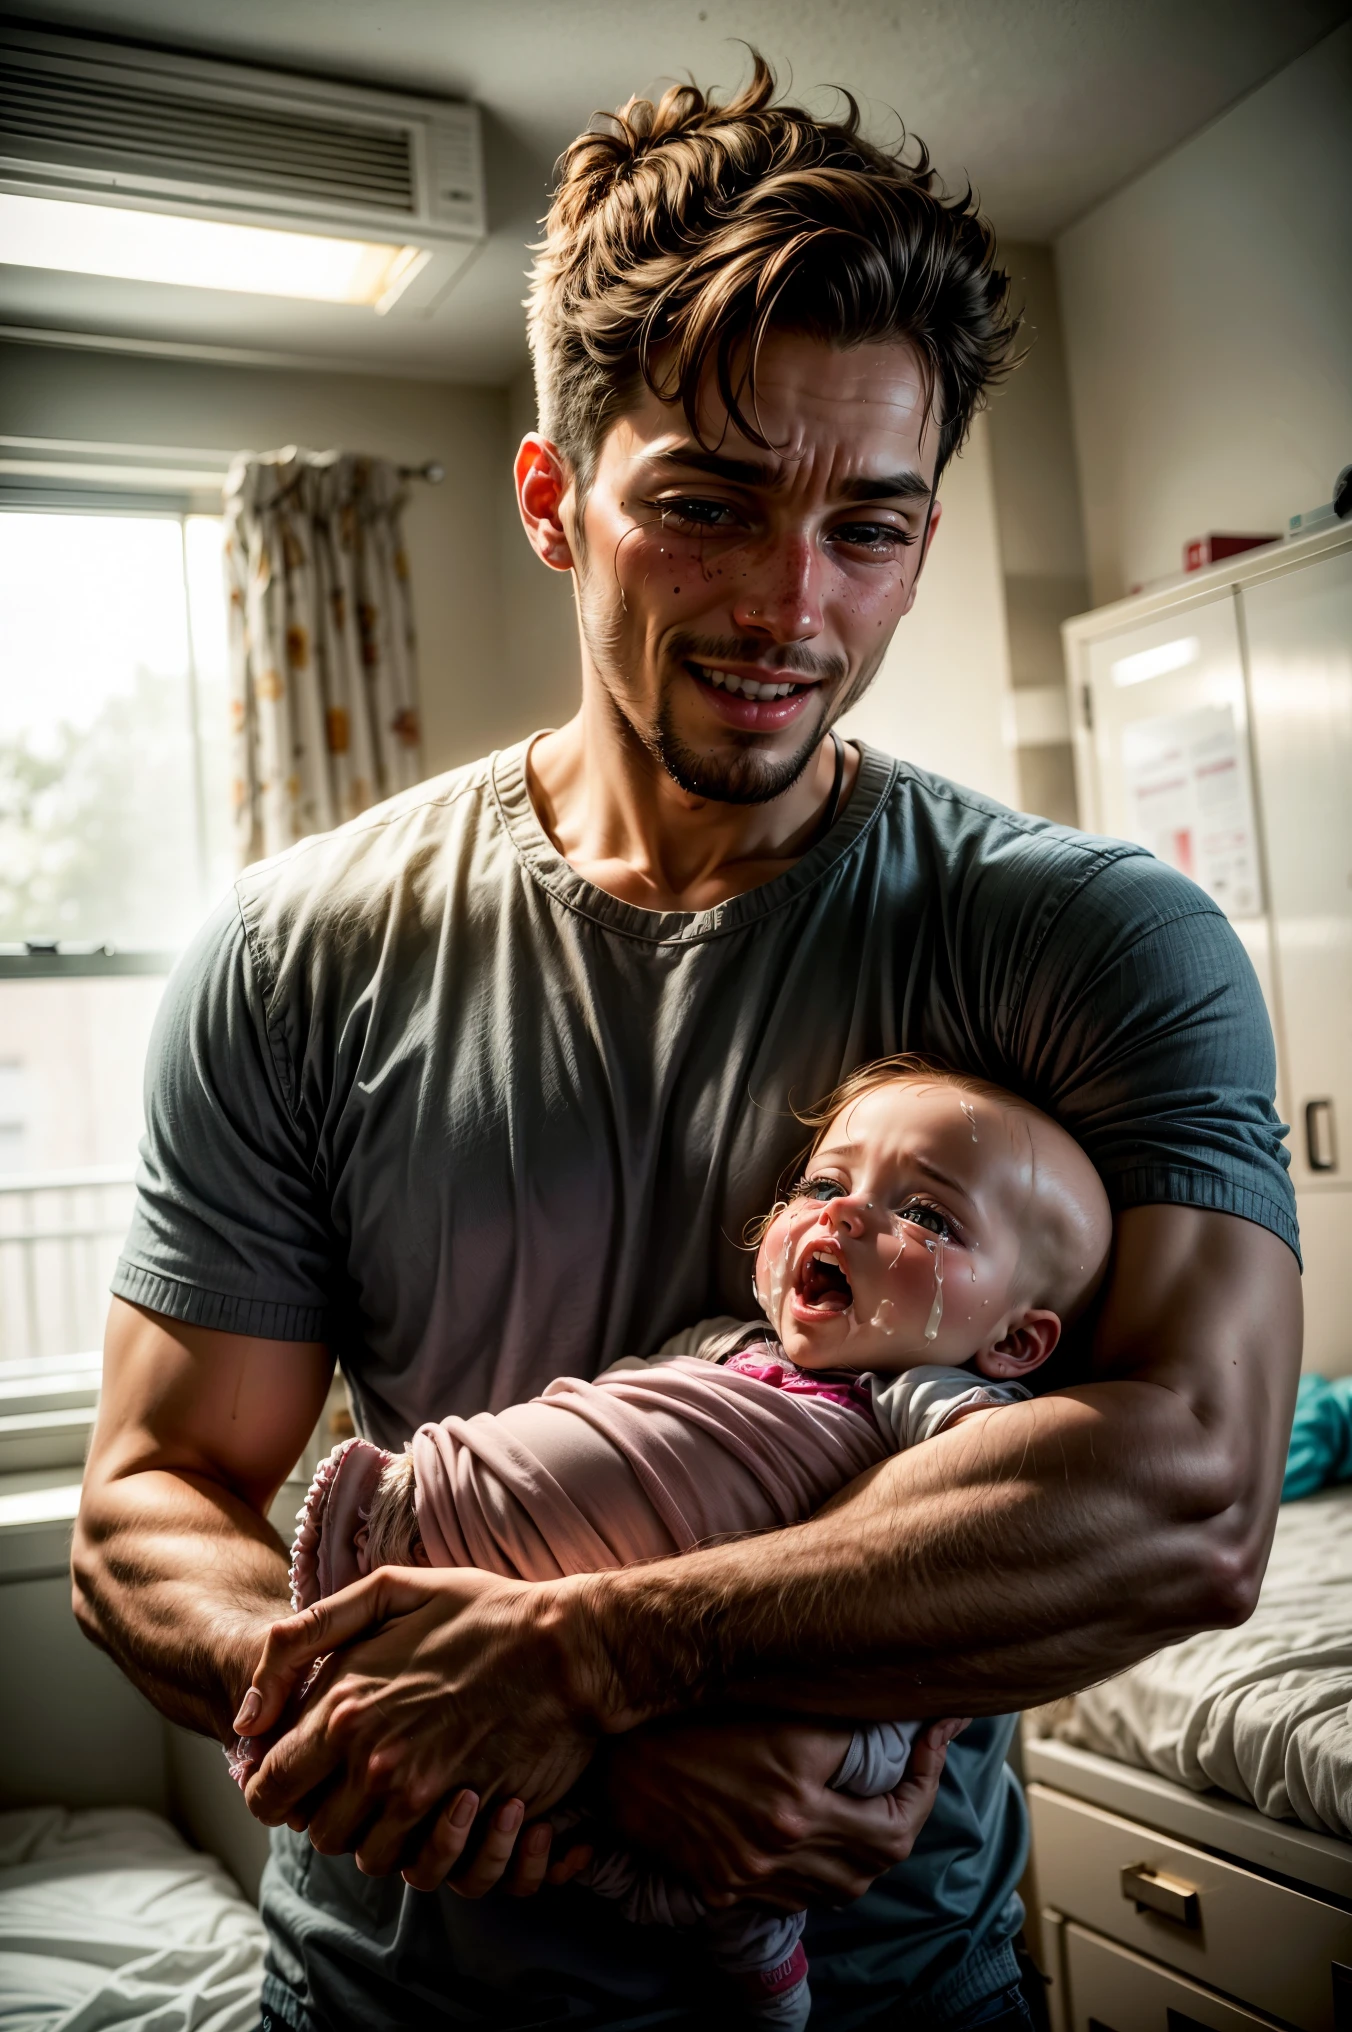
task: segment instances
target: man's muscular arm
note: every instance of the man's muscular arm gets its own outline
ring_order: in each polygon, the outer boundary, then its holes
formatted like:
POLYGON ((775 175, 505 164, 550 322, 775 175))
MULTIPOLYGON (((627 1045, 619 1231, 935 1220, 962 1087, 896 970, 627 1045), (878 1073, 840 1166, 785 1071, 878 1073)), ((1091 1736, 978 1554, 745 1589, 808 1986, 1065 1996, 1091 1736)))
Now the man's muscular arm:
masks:
POLYGON ((333 1362, 322 1345, 275 1342, 168 1322, 115 1297, 109 1314, 100 1409, 84 1479, 72 1561, 74 1612, 82 1627, 169 1718, 224 1741, 270 1623, 289 1609, 286 1548, 267 1520, 268 1507, 305 1446, 326 1395, 333 1362))
MULTIPOLYGON (((1205 1211, 1157 1205, 1122 1216, 1089 1386, 984 1414, 867 1474, 806 1525, 650 1565, 538 1586, 496 1582, 491 1603, 466 1596, 465 1577, 423 1570, 398 1576, 422 1658, 447 1662, 421 1722, 415 1686, 392 1727, 385 1720, 391 1662, 361 1631, 378 1608, 375 1576, 277 1631, 258 1676, 268 1726, 302 1662, 343 1642, 332 1681, 250 1781, 250 1804, 263 1820, 283 1820, 337 1767, 349 1773, 322 1825, 321 1847, 347 1848, 368 1809, 358 1773, 371 1754, 416 1766, 429 1784, 459 1782, 462 1727, 491 1761, 493 1690, 519 1644, 524 1689, 541 1619, 548 1619, 555 1663, 547 1695, 519 1701, 508 1762, 551 1745, 560 1730, 612 1732, 609 1797, 631 1839, 650 1837, 644 1801, 664 1793, 685 1798, 721 1724, 694 1711, 740 1698, 818 1716, 898 1718, 1007 1711, 1090 1683, 1191 1629, 1241 1620, 1252 1608, 1273 1528, 1299 1360, 1301 1307, 1297 1266, 1286 1245, 1249 1222, 1205 1211), (338 1707, 361 1715, 352 1737, 339 1745, 329 1720, 338 1707), (635 1724, 685 1715, 654 1734, 635 1724)), ((787 1855, 809 1785, 798 1777, 777 1805, 787 1855)), ((514 1767, 475 1774, 484 1791, 516 1785, 514 1767)), ((760 1853, 750 1874, 774 1879, 775 1856, 760 1853)), ((915 1837, 914 1815, 896 1855, 915 1837)))
POLYGON ((983 1414, 870 1472, 801 1528, 586 1582, 585 1615, 602 1636, 622 1699, 650 1715, 747 1693, 784 1708, 874 1718, 1002 1711, 1055 1697, 1100 1678, 1194 1629, 1240 1622, 1251 1612, 1271 1544, 1299 1363, 1302 1309, 1296 1260, 1282 1241, 1247 1221, 1204 1210, 1152 1205, 1121 1216, 1109 1289, 1097 1330, 1090 1385, 983 1414))
MULTIPOLYGON (((274 1341, 190 1327, 114 1299, 108 1321, 100 1412, 85 1474, 72 1563, 74 1611, 82 1627, 169 1718, 226 1742, 269 1630, 290 1608, 286 1550, 267 1520, 268 1507, 305 1445, 324 1401, 334 1364, 323 1345, 274 1341)), ((405 1861, 409 1882, 429 1890, 455 1869, 454 1889, 477 1897, 501 1881, 518 1894, 573 1873, 583 1852, 575 1851, 551 1867, 547 1835, 516 1844, 524 1813, 520 1799, 496 1798, 476 1834, 478 1797, 463 1785, 406 1800, 373 1765, 361 1772, 360 1787, 397 1811, 401 1833, 417 1830, 409 1854, 350 1843, 362 1867, 390 1869, 405 1861)), ((395 1659, 412 1676, 409 1641, 394 1639, 395 1659)), ((314 1802, 290 1816, 293 1827, 308 1823, 314 1802)))

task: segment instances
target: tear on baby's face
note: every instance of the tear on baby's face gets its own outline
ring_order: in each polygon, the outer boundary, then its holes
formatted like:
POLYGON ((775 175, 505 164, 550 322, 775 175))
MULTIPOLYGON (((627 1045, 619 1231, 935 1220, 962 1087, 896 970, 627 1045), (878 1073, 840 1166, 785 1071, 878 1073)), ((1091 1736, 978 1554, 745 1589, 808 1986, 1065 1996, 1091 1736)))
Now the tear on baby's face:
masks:
POLYGON ((793 1197, 768 1225, 755 1262, 756 1295, 791 1360, 801 1367, 898 1372, 921 1364, 972 1365, 984 1376, 1014 1381, 1047 1360, 1063 1328, 1086 1308, 1102 1280, 1111 1241, 1111 1216, 1102 1184, 1084 1152, 1052 1118, 1012 1098, 971 1094, 942 1080, 910 1079, 881 1086, 849 1104, 824 1132, 793 1197))

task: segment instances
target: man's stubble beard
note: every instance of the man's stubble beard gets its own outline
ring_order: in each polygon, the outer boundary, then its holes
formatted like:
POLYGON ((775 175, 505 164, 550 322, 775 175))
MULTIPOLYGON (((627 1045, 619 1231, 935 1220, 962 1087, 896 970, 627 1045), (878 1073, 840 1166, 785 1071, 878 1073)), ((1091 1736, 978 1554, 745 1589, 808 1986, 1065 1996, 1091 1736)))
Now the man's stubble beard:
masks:
POLYGON ((795 784, 817 751, 830 719, 827 712, 815 699, 807 710, 811 725, 790 757, 771 758, 751 745, 758 737, 728 732, 735 745, 731 753, 714 751, 702 754, 684 742, 675 727, 672 695, 678 678, 663 689, 661 706, 650 736, 641 737, 672 780, 685 792, 708 800, 733 805, 759 805, 775 800, 795 784))
MULTIPOLYGON (((699 752, 682 739, 674 724, 673 696, 683 673, 674 669, 663 684, 656 719, 644 725, 625 705, 623 685, 613 675, 623 659, 623 631, 619 612, 597 616, 583 599, 578 602, 581 630, 620 736, 637 741, 683 791, 706 800, 735 805, 758 805, 773 801, 791 788, 808 767, 830 727, 856 704, 868 689, 881 663, 883 649, 852 683, 825 679, 820 682, 821 705, 814 699, 807 712, 811 722, 794 752, 784 759, 772 759, 752 745, 758 737, 728 732, 736 745, 731 753, 699 752)), ((793 678, 792 663, 782 662, 786 678, 793 678)))

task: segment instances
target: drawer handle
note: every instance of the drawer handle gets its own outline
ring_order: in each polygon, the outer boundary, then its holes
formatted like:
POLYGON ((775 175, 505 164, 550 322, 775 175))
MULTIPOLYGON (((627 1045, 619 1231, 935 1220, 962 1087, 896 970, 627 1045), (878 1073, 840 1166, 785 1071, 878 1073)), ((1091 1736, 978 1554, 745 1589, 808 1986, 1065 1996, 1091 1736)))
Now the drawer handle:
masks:
POLYGON ((1138 1910, 1149 1909, 1189 1929, 1200 1928, 1200 1903, 1197 1890, 1186 1882, 1158 1872, 1145 1864, 1122 1867, 1120 1877, 1122 1897, 1135 1904, 1138 1910))

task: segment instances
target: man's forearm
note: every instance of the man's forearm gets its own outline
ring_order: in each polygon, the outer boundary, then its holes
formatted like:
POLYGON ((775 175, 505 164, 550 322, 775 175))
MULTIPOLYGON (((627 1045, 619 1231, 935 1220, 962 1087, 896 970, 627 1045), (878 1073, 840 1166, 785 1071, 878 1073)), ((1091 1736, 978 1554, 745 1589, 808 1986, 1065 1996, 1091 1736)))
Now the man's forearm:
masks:
POLYGON ((1119 1219, 1112 1279, 1096 1330, 1092 1386, 978 1414, 870 1472, 804 1526, 579 1583, 579 1617, 610 1659, 617 1712, 655 1716, 748 1695, 791 1710, 869 1719, 1000 1712, 1055 1697, 1100 1679, 1193 1629, 1243 1620, 1257 1596, 1275 1519, 1300 1359, 1301 1311, 1298 1266, 1283 1241, 1244 1220, 1203 1209, 1147 1205, 1119 1219))
POLYGON ((865 1719, 999 1712, 1049 1699, 1094 1681, 1207 1622, 1232 1619, 1214 1576, 1223 1497, 1200 1465, 1208 1458, 1189 1408, 1172 1392, 1150 1385, 1114 1384, 974 1416, 952 1431, 871 1471, 806 1525, 588 1582, 588 1605, 630 1706, 650 1716, 720 1700, 756 1697, 784 1709, 865 1719), (1200 1466, 1188 1474, 1189 1448, 1200 1466))
POLYGON ((275 1531, 246 1504, 216 1483, 179 1473, 152 1470, 112 1482, 86 1502, 76 1534, 73 1559, 74 1611, 87 1636, 104 1648, 164 1715, 193 1729, 225 1740, 271 1621, 289 1611, 286 1553, 275 1531))

